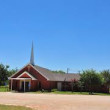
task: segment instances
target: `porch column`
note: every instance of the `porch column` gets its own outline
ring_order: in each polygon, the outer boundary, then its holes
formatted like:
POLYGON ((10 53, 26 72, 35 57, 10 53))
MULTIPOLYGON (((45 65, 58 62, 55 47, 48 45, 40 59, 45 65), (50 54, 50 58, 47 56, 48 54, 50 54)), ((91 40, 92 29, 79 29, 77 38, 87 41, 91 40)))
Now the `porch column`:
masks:
POLYGON ((25 78, 24 80, 24 93, 25 91, 25 78))
POLYGON ((11 92, 13 88, 13 79, 11 79, 11 92))

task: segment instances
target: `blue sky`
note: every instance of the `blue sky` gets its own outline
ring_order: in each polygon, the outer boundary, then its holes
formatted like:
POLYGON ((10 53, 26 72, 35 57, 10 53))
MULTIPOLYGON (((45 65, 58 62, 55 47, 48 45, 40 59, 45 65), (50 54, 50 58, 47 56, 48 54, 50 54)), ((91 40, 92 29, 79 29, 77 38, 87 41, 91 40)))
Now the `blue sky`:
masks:
POLYGON ((93 68, 99 71, 105 69, 110 69, 110 1, 108 0, 51 0, 1 0, 0 3, 0 62, 4 64, 9 64, 11 68, 16 68, 16 67, 20 68, 29 62, 30 58, 31 44, 34 40, 35 62, 36 64, 53 70, 58 70, 60 69, 66 71, 66 68, 70 68, 70 72, 76 72, 83 69, 89 69, 93 68))

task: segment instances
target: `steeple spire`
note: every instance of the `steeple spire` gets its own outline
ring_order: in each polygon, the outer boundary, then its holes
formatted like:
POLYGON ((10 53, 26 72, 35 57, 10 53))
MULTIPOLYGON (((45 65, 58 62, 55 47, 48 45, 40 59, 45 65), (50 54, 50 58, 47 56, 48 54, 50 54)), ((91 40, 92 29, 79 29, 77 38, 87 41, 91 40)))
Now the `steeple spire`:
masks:
POLYGON ((34 50, 33 41, 32 43, 32 47, 31 51, 30 64, 34 65, 34 50))

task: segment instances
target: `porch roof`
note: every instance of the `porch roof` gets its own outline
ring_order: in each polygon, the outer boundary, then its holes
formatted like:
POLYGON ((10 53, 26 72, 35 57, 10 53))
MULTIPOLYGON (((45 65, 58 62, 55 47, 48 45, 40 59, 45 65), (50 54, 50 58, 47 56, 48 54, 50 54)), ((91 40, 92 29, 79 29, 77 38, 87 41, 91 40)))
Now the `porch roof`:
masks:
POLYGON ((8 78, 11 80, 31 80, 31 78, 8 78))
POLYGON ((15 80, 31 80, 29 79, 34 80, 38 80, 26 71, 23 72, 23 73, 18 76, 19 77, 13 78, 10 77, 7 79, 12 80, 14 79, 15 80), (26 74, 30 77, 28 78, 24 77, 23 79, 22 76, 23 75, 26 74))
POLYGON ((38 80, 28 72, 26 71, 25 71, 16 78, 21 78, 23 76, 21 75, 27 74, 29 77, 30 78, 33 80, 38 80))

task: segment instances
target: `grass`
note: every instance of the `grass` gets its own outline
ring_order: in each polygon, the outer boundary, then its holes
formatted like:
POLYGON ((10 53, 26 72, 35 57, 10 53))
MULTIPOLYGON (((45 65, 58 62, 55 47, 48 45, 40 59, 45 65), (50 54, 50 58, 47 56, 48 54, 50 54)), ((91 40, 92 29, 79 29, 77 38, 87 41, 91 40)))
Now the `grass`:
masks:
MULTIPOLYGON (((89 95, 89 93, 87 92, 78 92, 64 91, 58 91, 55 89, 53 89, 52 92, 45 91, 43 92, 39 91, 35 92, 29 92, 32 93, 43 94, 47 93, 48 94, 58 94, 71 95, 89 95)), ((0 92, 9 92, 9 86, 0 86, 0 92)), ((106 93, 93 93, 93 95, 97 95, 106 96, 110 96, 110 94, 106 93)))
MULTIPOLYGON (((89 92, 78 92, 64 91, 54 91, 50 92, 44 91, 45 92, 38 91, 36 92, 32 92, 30 93, 43 94, 56 94, 69 95, 89 95, 89 92)), ((106 93, 93 93, 93 95, 97 95, 106 96, 110 96, 110 94, 106 93)))
POLYGON ((8 92, 9 91, 9 87, 7 86, 0 86, 0 92, 8 92))
POLYGON ((0 110, 32 110, 32 109, 20 106, 16 106, 6 105, 0 105, 0 110))

